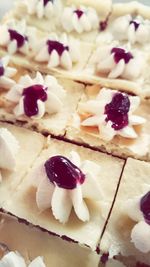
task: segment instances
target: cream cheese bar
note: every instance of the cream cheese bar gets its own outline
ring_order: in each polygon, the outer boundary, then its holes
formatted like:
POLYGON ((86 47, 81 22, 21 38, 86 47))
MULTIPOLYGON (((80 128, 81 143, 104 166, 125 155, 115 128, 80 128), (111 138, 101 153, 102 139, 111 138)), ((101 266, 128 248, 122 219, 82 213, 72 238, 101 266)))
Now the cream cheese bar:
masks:
POLYGON ((106 155, 102 153, 92 151, 89 149, 53 139, 50 139, 48 148, 42 152, 31 169, 16 189, 11 198, 4 202, 2 207, 5 211, 10 213, 35 225, 37 225, 46 231, 54 234, 67 240, 72 240, 82 246, 87 246, 94 251, 96 250, 111 208, 116 190, 124 163, 121 159, 106 155))
POLYGON ((0 123, 0 180, 0 207, 6 199, 9 199, 11 195, 15 190, 17 186, 21 181, 32 165, 44 147, 46 142, 44 137, 40 134, 6 123, 0 123))
POLYGON ((23 2, 19 0, 16 6, 12 12, 13 16, 19 19, 25 18, 28 24, 33 26, 33 25, 40 29, 40 30, 52 32, 52 31, 59 32, 63 31, 74 37, 77 37, 78 39, 85 40, 90 42, 94 41, 98 33, 99 29, 99 24, 101 20, 105 20, 111 10, 112 5, 112 1, 110 0, 105 1, 105 5, 102 0, 97 0, 93 2, 88 0, 79 1, 77 0, 73 0, 63 1, 59 0, 51 1, 41 1, 43 0, 31 1, 28 0, 23 2), (49 27, 46 26, 49 25, 49 27))
POLYGON ((66 137, 81 144, 85 144, 103 151, 109 153, 125 158, 131 156, 140 159, 149 160, 150 154, 150 139, 149 135, 150 127, 149 120, 150 122, 149 113, 149 101, 141 101, 139 96, 135 96, 127 94, 122 91, 115 90, 97 85, 87 86, 78 105, 77 111, 73 115, 66 133, 66 137))
POLYGON ((35 73, 31 73, 29 72, 25 74, 18 68, 18 76, 16 81, 14 85, 8 91, 4 90, 0 93, 0 114, 1 120, 12 122, 23 125, 28 128, 33 128, 41 132, 53 134, 57 136, 64 136, 66 128, 71 116, 75 111, 79 100, 81 97, 84 87, 84 85, 66 79, 56 78, 50 75, 43 75, 39 72, 35 73))
MULTIPOLYGON (((41 267, 56 267, 59 265, 62 267, 66 267, 71 265, 71 267, 77 267, 75 266, 84 267, 98 267, 99 257, 96 253, 91 251, 87 248, 83 248, 74 243, 66 241, 57 237, 44 232, 30 224, 27 225, 18 221, 15 217, 5 214, 0 213, 0 244, 3 244, 3 254, 8 255, 9 252, 17 252, 25 259, 26 263, 33 262, 37 259, 42 258, 45 265, 35 265, 34 267, 40 266, 41 267)), ((21 267, 20 265, 14 266, 21 267)))
POLYGON ((150 266, 150 248, 149 237, 150 233, 149 216, 149 199, 150 193, 149 191, 150 187, 149 183, 150 169, 150 164, 143 161, 133 160, 135 159, 128 158, 125 166, 117 196, 111 214, 109 221, 101 241, 100 246, 101 252, 107 254, 110 258, 114 257, 121 261, 127 266, 150 266))
POLYGON ((0 33, 1 37, 0 44, 0 57, 7 55, 5 54, 10 54, 10 60, 14 65, 29 69, 30 70, 40 71, 44 73, 51 74, 60 75, 64 77, 72 77, 80 75, 80 71, 85 67, 90 56, 94 48, 94 43, 84 42, 65 33, 63 31, 60 33, 53 32, 49 33, 42 32, 34 27, 28 26, 23 18, 21 21, 15 19, 9 16, 0 26, 0 33))

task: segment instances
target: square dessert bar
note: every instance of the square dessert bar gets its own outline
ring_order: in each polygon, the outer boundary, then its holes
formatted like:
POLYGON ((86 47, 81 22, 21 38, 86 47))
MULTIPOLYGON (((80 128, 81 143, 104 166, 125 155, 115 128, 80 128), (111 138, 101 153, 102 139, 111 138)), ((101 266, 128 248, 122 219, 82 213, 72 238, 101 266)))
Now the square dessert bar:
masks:
POLYGON ((6 123, 0 122, 0 158, 1 156, 0 163, 0 175, 1 179, 0 186, 0 207, 4 201, 4 200, 9 199, 12 193, 16 188, 30 168, 36 159, 39 155, 45 145, 45 139, 42 135, 32 131, 6 123))
POLYGON ((129 95, 123 92, 103 87, 99 85, 94 85, 92 86, 87 86, 78 105, 77 112, 72 116, 72 120, 67 130, 66 137, 69 139, 77 142, 83 144, 83 143, 109 153, 125 158, 129 156, 145 160, 149 160, 150 147, 149 134, 150 128, 149 105, 149 101, 140 101, 140 97, 129 95))
POLYGON ((94 251, 97 247, 113 202, 116 190, 124 163, 121 159, 98 152, 92 151, 83 147, 60 141, 54 139, 50 139, 48 148, 42 152, 32 168, 24 178, 11 197, 11 199, 4 202, 2 207, 5 211, 10 213, 35 225, 37 225, 44 230, 66 239, 89 247, 94 251), (70 175, 68 179, 64 179, 68 175, 70 175), (52 178, 57 181, 48 180, 52 178))
POLYGON ((124 266, 136 266, 136 262, 141 262, 141 266, 145 266, 144 263, 145 263, 147 267, 150 263, 150 245, 149 241, 150 227, 147 215, 149 211, 149 192, 150 186, 149 182, 150 172, 150 164, 148 163, 128 158, 127 162, 125 166, 116 200, 110 217, 105 231, 100 244, 100 248, 102 253, 109 254, 111 259, 114 256, 119 259, 121 259, 126 265, 124 266))
POLYGON ((84 85, 66 79, 56 78, 52 76, 48 75, 43 75, 38 72, 36 73, 26 72, 22 72, 22 69, 18 68, 17 78, 14 85, 10 89, 9 91, 1 90, 0 95, 0 114, 1 120, 7 121, 23 125, 28 128, 33 128, 41 132, 52 134, 59 136, 63 136, 65 133, 67 125, 71 118, 71 116, 75 111, 77 107, 77 104, 83 92, 84 85))
POLYGON ((92 1, 86 0, 79 1, 75 0, 61 1, 63 0, 47 1, 43 2, 40 0, 39 3, 32 4, 32 8, 29 0, 27 0, 25 3, 20 1, 12 11, 13 16, 18 19, 22 19, 22 17, 25 17, 28 24, 36 27, 43 31, 50 32, 54 31, 57 32, 65 32, 71 36, 77 37, 78 39, 90 42, 94 41, 98 33, 99 29, 99 22, 105 20, 111 10, 112 6, 112 0, 106 0, 105 3, 101 0, 92 1), (49 27, 46 26, 49 25, 49 27))
POLYGON ((37 228, 32 226, 31 224, 25 225, 27 224, 22 223, 12 216, 4 214, 0 214, 0 243, 5 244, 10 251, 16 251, 20 253, 22 257, 24 257, 27 263, 35 258, 40 256, 42 257, 46 267, 52 267, 50 266, 56 267, 59 265, 62 267, 66 267, 71 265, 71 267, 75 267, 77 266, 82 267, 84 266, 89 267, 93 266, 94 267, 98 267, 99 257, 96 253, 91 251, 87 248, 83 248, 74 243, 63 240, 55 236, 49 235, 48 233, 44 232, 37 228))
POLYGON ((90 43, 89 41, 83 41, 62 31, 60 32, 51 32, 49 33, 43 32, 36 28, 28 25, 25 20, 17 20, 13 17, 8 15, 0 26, 0 33, 3 37, 0 41, 0 55, 1 57, 7 54, 10 54, 10 61, 16 65, 26 68, 30 70, 40 71, 44 73, 57 75, 58 74, 69 78, 76 77, 76 81, 81 70, 85 67, 90 56, 93 51, 94 47, 94 43, 90 43))

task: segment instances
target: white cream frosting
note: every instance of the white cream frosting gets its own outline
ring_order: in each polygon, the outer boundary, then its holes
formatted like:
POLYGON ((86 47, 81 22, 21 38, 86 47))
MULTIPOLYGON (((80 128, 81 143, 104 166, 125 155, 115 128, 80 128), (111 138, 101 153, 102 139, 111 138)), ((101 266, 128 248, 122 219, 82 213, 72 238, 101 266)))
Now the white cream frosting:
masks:
MULTIPOLYGON (((16 155, 18 152, 19 148, 19 144, 17 140, 13 134, 5 128, 0 128, 0 155, 1 153, 0 162, 0 170, 3 169, 9 170, 12 171, 15 169, 16 163, 16 155)), ((2 175, 0 171, 1 180, 2 179, 2 175)))
POLYGON ((46 267, 46 265, 45 265, 43 260, 42 257, 38 257, 36 258, 27 265, 23 257, 17 252, 14 252, 12 251, 10 252, 3 256, 3 257, 0 261, 0 267, 46 267))
POLYGON ((124 16, 118 17, 118 18, 114 20, 114 21, 111 25, 111 31, 115 38, 121 41, 128 41, 132 44, 136 43, 145 44, 150 40, 150 22, 149 20, 145 20, 140 16, 135 17, 137 18, 132 18, 132 16, 130 15, 126 15, 124 16), (133 23, 129 23, 132 21, 134 21, 139 24, 139 25, 136 30, 135 27, 133 23))
POLYGON ((62 25, 65 31, 69 32, 75 31, 78 33, 89 32, 93 30, 98 29, 99 25, 99 19, 96 10, 90 7, 79 6, 79 7, 72 6, 70 7, 66 7, 63 12, 61 22, 62 20, 62 25), (75 10, 80 10, 84 13, 83 14, 79 19, 76 13, 73 11, 77 11, 75 10))
POLYGON ((5 89, 9 89, 11 87, 15 84, 15 82, 12 78, 17 72, 16 68, 12 67, 9 66, 9 56, 5 56, 1 58, 0 57, 0 61, 4 69, 4 74, 1 76, 0 74, 0 87, 5 89))
MULTIPOLYGON (((92 63, 95 64, 96 72, 104 74, 109 78, 115 79, 120 77, 129 80, 133 80, 139 78, 139 77, 143 70, 144 64, 144 59, 142 55, 139 51, 132 51, 131 54, 133 55, 133 59, 132 57, 127 64, 124 59, 121 59, 117 64, 115 61, 114 57, 114 53, 110 53, 113 47, 109 46, 104 46, 106 47, 99 47, 94 53, 92 59, 92 63)), ((117 47, 124 49, 127 53, 128 51, 123 47, 117 47)))
POLYGON ((13 54, 17 52, 18 51, 24 54, 28 54, 29 50, 29 42, 26 40, 25 40, 23 45, 22 46, 18 48, 16 40, 11 40, 10 35, 8 30, 14 30, 18 33, 24 37, 26 36, 26 32, 27 28, 25 20, 20 20, 22 21, 16 22, 15 20, 11 20, 6 23, 8 24, 4 24, 0 25, 0 37, 1 35, 0 42, 0 46, 6 47, 8 51, 9 54, 13 54))
POLYGON ((150 190, 150 186, 146 184, 142 187, 142 191, 145 191, 144 194, 137 196, 131 199, 128 199, 122 206, 122 212, 127 214, 132 220, 136 222, 135 226, 132 228, 131 235, 131 241, 138 250, 144 253, 146 253, 150 252, 150 241, 149 243, 150 237, 150 225, 146 223, 142 212, 140 209, 140 202, 142 197, 150 190), (146 189, 147 187, 147 191, 146 189))
POLYGON ((43 117, 45 113, 51 114, 55 113, 60 112, 63 106, 63 100, 65 96, 65 91, 62 86, 58 83, 56 78, 47 74, 44 78, 41 73, 37 72, 35 78, 31 78, 29 75, 25 75, 21 77, 17 84, 12 87, 9 91, 6 96, 6 99, 15 103, 16 103, 16 106, 14 110, 14 114, 18 117, 19 116, 25 115, 23 100, 24 100, 24 96, 22 94, 24 89, 34 85, 42 85, 47 88, 47 100, 44 102, 40 100, 37 101, 38 105, 38 114, 30 118, 39 119, 43 117))
POLYGON ((66 223, 69 219, 70 214, 72 209, 73 208, 77 216, 82 222, 89 221, 90 217, 89 211, 86 203, 83 199, 93 199, 98 201, 103 199, 103 195, 97 181, 97 178, 100 174, 100 166, 93 162, 88 160, 81 162, 80 157, 76 151, 71 151, 69 157, 70 161, 80 169, 85 175, 85 180, 83 184, 78 184, 75 189, 70 190, 61 188, 55 184, 51 183, 47 176, 43 162, 40 166, 35 168, 31 173, 31 178, 35 187, 37 187, 36 197, 36 201, 38 208, 42 211, 51 207, 54 217, 62 223, 66 223))
POLYGON ((46 19, 51 19, 53 17, 58 16, 58 15, 62 9, 62 5, 61 0, 57 0, 49 1, 48 2, 44 7, 44 1, 42 0, 25 0, 23 4, 26 6, 28 14, 31 15, 35 15, 40 19, 44 17, 48 18, 46 19))
POLYGON ((79 106, 79 112, 80 114, 85 113, 87 113, 91 115, 90 117, 82 121, 81 124, 83 126, 97 126, 98 128, 100 137, 104 140, 109 141, 113 139, 116 135, 119 135, 126 138, 130 138, 133 139, 138 138, 138 134, 136 132, 134 128, 134 125, 139 125, 144 124, 146 120, 143 118, 134 114, 140 103, 140 98, 137 96, 127 96, 129 97, 130 105, 130 109, 128 113, 128 120, 129 122, 127 126, 120 130, 115 130, 112 126, 112 122, 110 121, 106 122, 105 120, 107 116, 105 113, 105 106, 111 102, 113 97, 118 91, 103 88, 100 91, 96 98, 97 99, 90 100, 84 103, 80 103, 79 106))
POLYGON ((72 68, 73 63, 76 63, 80 58, 80 45, 78 40, 67 36, 66 34, 62 34, 59 39, 58 35, 57 37, 57 34, 51 34, 47 40, 44 40, 44 41, 43 45, 42 43, 40 49, 38 50, 35 56, 35 60, 39 62, 48 62, 48 68, 51 68, 60 66, 68 70, 72 68), (52 41, 56 41, 60 43, 66 47, 66 46, 70 49, 68 50, 64 50, 64 51, 61 56, 55 49, 49 55, 47 42, 48 40, 52 41))

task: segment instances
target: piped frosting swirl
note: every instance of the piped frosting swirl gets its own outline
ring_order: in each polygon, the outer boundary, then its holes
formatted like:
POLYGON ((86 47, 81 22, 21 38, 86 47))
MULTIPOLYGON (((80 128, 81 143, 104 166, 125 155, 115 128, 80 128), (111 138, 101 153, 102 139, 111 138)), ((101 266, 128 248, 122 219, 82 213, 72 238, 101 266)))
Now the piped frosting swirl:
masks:
POLYGON ((70 32, 75 31, 80 34, 84 32, 90 32, 90 31, 98 29, 99 25, 99 21, 98 16, 95 9, 88 7, 81 6, 79 7, 72 6, 70 7, 66 7, 62 15, 62 25, 64 30, 70 33, 70 32))
POLYGON ((141 125, 145 123, 145 119, 141 117, 134 114, 136 110, 140 103, 140 98, 137 96, 128 96, 127 94, 112 90, 103 88, 100 91, 95 100, 90 100, 84 103, 80 103, 78 112, 82 115, 83 114, 88 114, 87 118, 82 121, 80 126, 97 127, 100 137, 104 140, 109 141, 113 139, 117 135, 127 138, 135 139, 139 137, 134 127, 136 125, 141 125))
POLYGON ((36 201, 38 208, 42 211, 51 207, 54 217, 62 223, 66 223, 69 219, 70 214, 72 209, 73 208, 78 218, 82 221, 88 221, 90 218, 89 210, 87 205, 83 199, 86 198, 96 200, 102 200, 102 193, 98 185, 96 178, 100 173, 100 166, 93 162, 86 160, 82 162, 78 153, 72 150, 68 158, 60 155, 53 156, 39 166, 32 170, 31 177, 33 183, 37 188, 36 197, 36 201), (39 179, 36 178, 39 177, 39 179))
POLYGON ((14 113, 17 117, 26 115, 26 116, 31 118, 38 119, 43 117, 45 113, 51 114, 55 113, 60 112, 63 106, 63 100, 65 96, 65 92, 61 85, 59 85, 55 77, 48 75, 44 77, 38 72, 33 80, 29 75, 22 76, 16 85, 13 86, 6 96, 6 99, 15 103, 16 105, 15 110, 14 108, 14 113))

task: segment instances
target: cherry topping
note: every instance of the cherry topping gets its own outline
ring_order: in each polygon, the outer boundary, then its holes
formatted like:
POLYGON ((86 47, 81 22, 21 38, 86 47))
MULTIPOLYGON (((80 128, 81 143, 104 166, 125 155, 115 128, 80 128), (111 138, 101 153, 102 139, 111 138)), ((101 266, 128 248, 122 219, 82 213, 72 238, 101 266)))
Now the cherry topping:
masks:
POLYGON ((49 40, 47 41, 48 49, 49 54, 51 54, 53 50, 56 50, 60 57, 66 49, 67 52, 68 50, 69 52, 69 47, 64 45, 61 43, 57 41, 49 40))
POLYGON ((150 190, 148 193, 141 198, 140 204, 140 208, 143 214, 145 220, 149 225, 150 223, 150 190))
POLYGON ((102 20, 99 24, 99 27, 100 31, 103 31, 107 28, 108 24, 108 19, 107 19, 103 21, 102 20))
POLYGON ((19 48, 23 46, 26 40, 27 41, 28 41, 28 37, 26 36, 21 35, 21 34, 14 30, 9 29, 8 32, 9 32, 11 41, 16 40, 17 44, 18 49, 19 48))
POLYGON ((112 123, 112 128, 114 128, 116 130, 120 130, 127 126, 128 124, 128 114, 130 107, 130 101, 128 96, 124 94, 120 93, 115 93, 113 97, 111 102, 105 106, 105 113, 107 116, 105 120, 107 121, 105 122, 111 121, 112 123))
POLYGON ((30 117, 33 116, 37 115, 39 110, 38 109, 38 105, 37 101, 40 100, 43 102, 45 102, 47 99, 47 94, 46 92, 47 88, 42 85, 37 84, 35 85, 34 85, 24 89, 22 95, 24 96, 23 101, 24 105, 24 109, 26 116, 30 117))
POLYGON ((3 76, 5 71, 4 68, 4 67, 1 60, 0 61, 0 76, 3 76))
POLYGON ((43 0, 44 6, 45 6, 49 3, 47 2, 52 2, 53 4, 53 0, 43 0))
POLYGON ((82 10, 80 10, 78 9, 73 12, 77 15, 78 19, 80 19, 84 13, 82 10))
POLYGON ((132 23, 134 26, 136 32, 138 28, 139 28, 140 24, 141 23, 136 22, 135 20, 131 20, 129 24, 131 25, 132 23))
POLYGON ((79 168, 70 161, 70 160, 63 156, 57 155, 59 156, 54 156, 45 162, 45 169, 50 182, 55 183, 61 188, 67 189, 71 189, 69 190, 76 188, 77 184, 83 184, 85 180, 85 176, 79 168))
POLYGON ((124 49, 120 48, 118 48, 114 47, 113 49, 112 47, 111 53, 114 53, 114 59, 116 63, 116 64, 120 62, 119 61, 123 59, 125 62, 125 64, 129 63, 129 62, 133 57, 133 56, 130 52, 126 52, 124 49))

